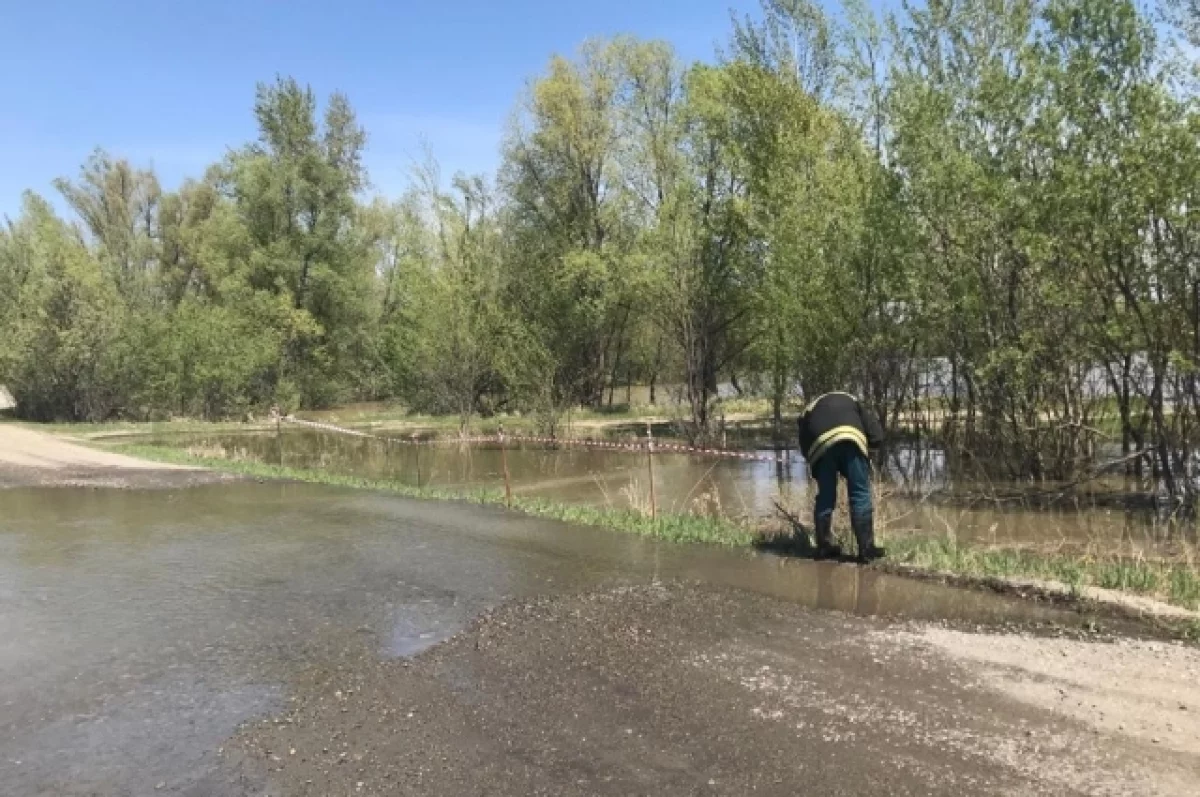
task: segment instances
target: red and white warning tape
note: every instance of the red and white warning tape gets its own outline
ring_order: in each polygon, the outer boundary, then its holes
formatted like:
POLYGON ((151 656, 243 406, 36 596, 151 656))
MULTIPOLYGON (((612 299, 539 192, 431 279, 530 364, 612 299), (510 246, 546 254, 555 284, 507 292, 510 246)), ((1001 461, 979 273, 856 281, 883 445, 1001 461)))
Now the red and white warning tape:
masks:
POLYGON ((363 438, 380 439, 376 435, 356 430, 340 427, 334 425, 298 419, 290 416, 279 419, 283 422, 309 428, 352 436, 363 438))
POLYGON ((320 422, 306 421, 289 416, 281 419, 287 423, 309 428, 357 437, 378 440, 389 444, 412 445, 455 445, 515 443, 526 444, 569 446, 628 452, 646 452, 649 442, 651 453, 658 454, 667 453, 741 460, 745 461, 784 462, 788 456, 784 453, 770 453, 735 451, 642 441, 628 443, 577 438, 561 438, 541 436, 511 435, 493 435, 469 437, 456 437, 421 440, 414 435, 408 439, 379 435, 320 422))
MULTIPOLYGON (((786 455, 782 454, 738 451, 697 447, 675 444, 664 444, 656 441, 652 445, 652 453, 671 453, 722 458, 773 462, 784 461, 786 455)), ((510 441, 553 445, 578 446, 618 451, 645 452, 647 448, 647 440, 634 443, 627 443, 576 438, 558 438, 511 435, 506 435, 505 439, 510 441)))

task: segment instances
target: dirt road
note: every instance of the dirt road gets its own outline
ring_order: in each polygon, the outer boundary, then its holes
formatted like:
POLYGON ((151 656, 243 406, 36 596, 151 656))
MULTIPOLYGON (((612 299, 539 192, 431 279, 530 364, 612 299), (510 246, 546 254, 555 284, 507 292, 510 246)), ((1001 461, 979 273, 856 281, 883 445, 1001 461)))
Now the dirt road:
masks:
POLYGON ((198 469, 148 462, 119 454, 91 449, 44 433, 10 423, 1 423, 0 428, 0 487, 39 486, 145 488, 183 486, 227 479, 224 475, 198 469))

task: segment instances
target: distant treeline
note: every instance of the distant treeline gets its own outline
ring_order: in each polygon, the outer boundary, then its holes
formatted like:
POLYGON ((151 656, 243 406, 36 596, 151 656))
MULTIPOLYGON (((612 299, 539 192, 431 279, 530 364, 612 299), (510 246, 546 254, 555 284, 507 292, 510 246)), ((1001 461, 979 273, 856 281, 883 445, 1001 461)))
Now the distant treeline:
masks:
POLYGON ((1174 496, 1191 493, 1200 344, 1200 123, 1187 8, 1144 8, 1127 0, 929 0, 882 19, 857 0, 833 11, 803 0, 766 0, 761 13, 735 22, 727 45, 713 64, 682 64, 667 43, 621 38, 589 43, 573 58, 555 57, 519 102, 497 174, 442 177, 432 162, 419 169, 403 197, 368 199, 362 153, 368 139, 345 96, 319 99, 292 78, 258 86, 254 107, 260 135, 173 192, 164 191, 153 173, 101 152, 57 187, 74 214, 64 219, 33 193, 0 232, 0 378, 30 420, 230 416, 275 403, 290 408, 393 397, 418 410, 470 415, 509 410, 537 413, 551 428, 565 407, 600 404, 612 385, 683 383, 690 429, 708 433, 717 385, 728 379, 774 401, 777 417, 794 391, 856 390, 889 422, 921 412, 949 426, 954 444, 1012 476, 1070 478, 1092 460, 1100 411, 1115 414, 1115 438, 1149 464, 1174 496), (945 364, 951 388, 930 398, 918 374, 931 359, 945 364), (1108 383, 1107 399, 1086 386, 1099 372, 1108 383))

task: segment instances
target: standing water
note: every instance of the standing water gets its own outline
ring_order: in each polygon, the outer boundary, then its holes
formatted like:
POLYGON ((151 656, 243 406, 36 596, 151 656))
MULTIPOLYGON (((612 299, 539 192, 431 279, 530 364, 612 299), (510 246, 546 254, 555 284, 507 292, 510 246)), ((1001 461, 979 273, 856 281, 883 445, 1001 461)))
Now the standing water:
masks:
MULTIPOLYGON (((1196 542, 1195 528, 1165 522, 1150 511, 1121 504, 1119 492, 1109 504, 1061 499, 1048 506, 1021 501, 1022 485, 952 483, 939 450, 901 449, 889 459, 879 520, 884 532, 951 533, 965 541, 1060 548, 1085 547, 1150 556, 1171 555, 1180 543, 1196 542), (1018 498, 994 496, 1006 490, 1018 498), (944 493, 952 493, 958 500, 944 500, 944 493)), ((410 445, 406 439, 391 443, 285 426, 282 435, 258 433, 164 435, 141 439, 152 444, 183 448, 201 456, 252 460, 304 469, 321 469, 368 478, 463 492, 503 487, 503 465, 496 445, 410 445)), ((777 518, 777 503, 806 516, 815 489, 803 458, 795 451, 782 451, 778 462, 714 458, 662 452, 654 456, 654 479, 658 511, 715 515, 756 522, 777 518)), ((593 507, 646 508, 649 501, 649 475, 645 452, 572 447, 551 448, 510 443, 506 458, 515 495, 593 507)), ((640 445, 629 429, 621 429, 621 439, 640 445)), ((741 443, 754 441, 743 432, 738 436, 741 443)))
POLYGON ((0 492, 0 793, 17 795, 152 794, 161 786, 170 793, 217 796, 248 793, 216 752, 241 721, 277 711, 287 699, 289 681, 305 668, 324 666, 349 646, 367 641, 381 656, 409 656, 453 633, 483 609, 509 598, 608 585, 681 578, 756 591, 810 606, 860 613, 989 622, 1079 622, 1076 615, 983 593, 964 592, 892 577, 856 567, 785 560, 700 546, 678 546, 455 503, 411 501, 374 493, 307 485, 242 482, 178 490, 122 491, 15 489, 0 492))

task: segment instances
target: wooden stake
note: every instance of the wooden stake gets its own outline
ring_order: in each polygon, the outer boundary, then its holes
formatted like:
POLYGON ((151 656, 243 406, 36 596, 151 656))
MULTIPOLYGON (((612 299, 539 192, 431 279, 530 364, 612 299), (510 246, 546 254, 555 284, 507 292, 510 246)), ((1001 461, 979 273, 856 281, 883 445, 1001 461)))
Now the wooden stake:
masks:
POLYGON ((418 441, 418 437, 416 433, 414 433, 410 436, 413 442, 416 454, 417 488, 417 489, 421 489, 421 480, 422 482, 420 453, 421 449, 418 441))
POLYGON ((653 454, 654 446, 652 432, 652 426, 648 421, 647 426, 647 457, 649 484, 650 506, 651 519, 656 519, 656 497, 654 477, 653 454))
POLYGON ((499 436, 505 491, 506 504, 508 508, 512 508, 512 499, 510 475, 508 465, 503 425, 499 425, 499 436))

